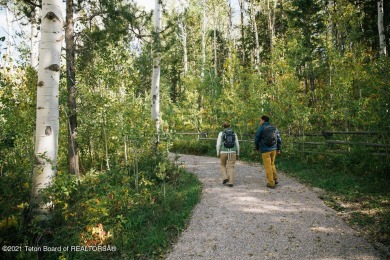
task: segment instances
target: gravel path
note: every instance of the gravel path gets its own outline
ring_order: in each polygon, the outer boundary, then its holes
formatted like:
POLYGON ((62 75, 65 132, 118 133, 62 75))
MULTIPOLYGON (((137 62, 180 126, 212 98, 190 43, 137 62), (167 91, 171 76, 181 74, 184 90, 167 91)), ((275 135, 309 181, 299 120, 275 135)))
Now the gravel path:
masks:
POLYGON ((332 209, 328 208, 313 190, 279 173, 279 184, 273 191, 265 187, 266 183, 264 170, 260 164, 253 165, 237 161, 235 171, 235 184, 232 188, 222 185, 218 158, 184 155, 180 155, 178 162, 183 164, 189 171, 195 173, 203 184, 203 189, 200 203, 195 207, 188 227, 182 234, 167 259, 240 259, 355 259, 385 259, 374 247, 347 225, 332 209))

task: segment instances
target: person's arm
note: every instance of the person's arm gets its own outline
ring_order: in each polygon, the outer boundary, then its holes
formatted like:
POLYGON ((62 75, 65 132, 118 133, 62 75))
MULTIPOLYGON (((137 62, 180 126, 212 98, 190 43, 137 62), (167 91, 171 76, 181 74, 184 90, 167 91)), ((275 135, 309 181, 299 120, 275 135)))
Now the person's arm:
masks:
POLYGON ((282 140, 279 132, 277 129, 277 150, 279 154, 281 150, 281 146, 282 140))
POLYGON ((222 132, 220 132, 217 139, 216 149, 217 153, 217 156, 221 155, 220 154, 221 141, 222 137, 222 132))
POLYGON ((260 147, 260 142, 262 130, 262 126, 258 128, 255 139, 255 147, 256 151, 259 151, 260 147))
POLYGON ((238 137, 236 133, 235 134, 235 143, 237 150, 236 155, 239 156, 239 155, 240 151, 239 153, 240 150, 238 137))

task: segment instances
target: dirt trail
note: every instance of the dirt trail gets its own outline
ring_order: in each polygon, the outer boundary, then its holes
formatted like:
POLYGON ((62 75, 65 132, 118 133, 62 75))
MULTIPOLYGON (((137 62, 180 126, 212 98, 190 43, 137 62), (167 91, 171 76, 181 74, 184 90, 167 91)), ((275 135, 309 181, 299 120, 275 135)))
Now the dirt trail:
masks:
POLYGON ((178 162, 197 175, 203 184, 203 190, 200 203, 195 207, 189 226, 182 234, 167 259, 284 259, 386 259, 374 247, 345 223, 334 210, 328 208, 313 190, 280 173, 278 187, 272 190, 265 187, 266 182, 263 168, 259 165, 252 165, 238 161, 235 170, 235 184, 232 188, 222 185, 218 158, 186 155, 181 155, 178 162))

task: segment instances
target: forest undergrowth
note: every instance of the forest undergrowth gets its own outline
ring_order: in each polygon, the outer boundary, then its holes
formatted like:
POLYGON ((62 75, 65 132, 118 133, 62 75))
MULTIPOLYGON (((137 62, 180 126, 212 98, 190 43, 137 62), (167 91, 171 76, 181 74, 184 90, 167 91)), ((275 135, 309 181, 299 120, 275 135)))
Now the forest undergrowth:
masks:
POLYGON ((0 225, 0 244, 5 247, 0 252, 0 259, 161 259, 186 225, 192 209, 198 202, 201 190, 200 182, 196 177, 168 160, 165 153, 144 152, 136 170, 132 164, 125 167, 115 167, 107 171, 91 170, 79 179, 64 172, 59 172, 52 187, 45 190, 45 197, 52 200, 54 206, 49 224, 43 227, 33 221, 25 221, 26 209, 29 199, 29 181, 22 169, 18 171, 10 171, 1 176, 0 225))

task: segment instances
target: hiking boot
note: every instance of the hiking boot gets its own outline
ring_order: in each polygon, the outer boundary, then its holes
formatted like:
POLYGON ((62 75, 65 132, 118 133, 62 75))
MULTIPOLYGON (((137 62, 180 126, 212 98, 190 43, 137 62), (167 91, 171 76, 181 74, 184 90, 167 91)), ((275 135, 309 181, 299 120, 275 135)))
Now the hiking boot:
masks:
POLYGON ((267 187, 271 189, 274 189, 275 187, 276 186, 271 186, 268 182, 266 186, 267 187))
POLYGON ((229 187, 233 187, 233 184, 228 184, 229 187))
POLYGON ((226 184, 228 181, 228 179, 224 179, 223 182, 223 184, 226 184))

